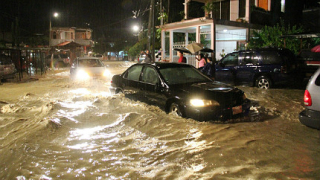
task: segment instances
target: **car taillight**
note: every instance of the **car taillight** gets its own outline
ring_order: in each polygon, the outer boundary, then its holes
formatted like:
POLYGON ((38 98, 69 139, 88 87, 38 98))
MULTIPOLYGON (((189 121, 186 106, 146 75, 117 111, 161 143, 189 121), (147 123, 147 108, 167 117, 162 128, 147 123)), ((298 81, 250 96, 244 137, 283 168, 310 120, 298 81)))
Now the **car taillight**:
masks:
POLYGON ((312 105, 312 101, 311 96, 308 90, 305 90, 304 97, 304 105, 307 106, 311 106, 312 105))

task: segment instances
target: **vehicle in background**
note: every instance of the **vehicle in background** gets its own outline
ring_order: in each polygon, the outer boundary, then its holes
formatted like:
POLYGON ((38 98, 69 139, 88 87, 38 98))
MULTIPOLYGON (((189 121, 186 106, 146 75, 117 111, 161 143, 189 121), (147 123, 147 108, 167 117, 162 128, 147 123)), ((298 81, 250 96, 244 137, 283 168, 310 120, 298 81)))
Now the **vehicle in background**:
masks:
POLYGON ((144 54, 140 54, 138 58, 138 62, 141 62, 139 63, 144 62, 145 58, 146 55, 144 54))
POLYGON ((71 60, 70 62, 70 57, 66 54, 53 54, 46 56, 46 64, 47 66, 52 68, 53 67, 57 68, 59 67, 63 67, 70 66, 71 60))
POLYGON ((156 62, 154 63, 138 63, 128 68, 123 74, 113 76, 110 91, 114 93, 127 93, 141 101, 158 106, 168 113, 173 113, 177 115, 202 121, 207 120, 225 120, 249 114, 250 103, 243 91, 220 82, 214 81, 201 73, 201 72, 191 65, 178 63, 166 63, 156 62))
POLYGON ((300 50, 302 51, 298 54, 297 58, 300 64, 301 68, 301 73, 303 73, 306 78, 310 78, 312 74, 314 74, 316 70, 320 67, 320 52, 313 52, 310 50, 300 50))
POLYGON ((73 62, 70 69, 70 77, 75 80, 87 80, 92 78, 101 77, 108 77, 110 74, 109 70, 106 67, 98 58, 94 57, 77 57, 73 62))
POLYGON ((230 83, 235 85, 246 84, 260 88, 269 89, 275 84, 286 83, 290 81, 297 74, 298 70, 298 64, 294 55, 290 50, 286 49, 262 48, 263 49, 250 50, 246 50, 232 53, 228 54, 218 63, 216 65, 215 79, 222 82, 230 83))
POLYGON ((92 57, 95 57, 101 60, 102 61, 104 57, 102 54, 96 54, 92 57))
MULTIPOLYGON (((138 58, 138 62, 141 62, 139 63, 144 62, 145 58, 146 55, 144 54, 140 54, 138 58)), ((158 53, 155 53, 155 62, 157 62, 161 59, 161 55, 158 55, 158 53)))
POLYGON ((11 79, 15 78, 16 73, 17 71, 15 67, 15 65, 10 57, 3 54, 1 54, 0 57, 0 84, 2 79, 11 79))
POLYGON ((304 95, 304 100, 305 110, 301 111, 299 115, 299 119, 301 123, 309 127, 320 129, 320 68, 318 68, 318 69, 313 75, 310 79, 306 88, 304 95))

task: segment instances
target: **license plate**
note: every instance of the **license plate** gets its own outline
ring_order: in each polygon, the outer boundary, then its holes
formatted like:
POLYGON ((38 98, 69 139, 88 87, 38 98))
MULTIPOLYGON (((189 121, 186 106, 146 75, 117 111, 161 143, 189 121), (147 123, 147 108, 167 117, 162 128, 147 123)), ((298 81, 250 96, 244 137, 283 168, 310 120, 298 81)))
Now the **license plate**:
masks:
POLYGON ((239 114, 242 113, 242 105, 238 106, 232 107, 233 115, 239 114))

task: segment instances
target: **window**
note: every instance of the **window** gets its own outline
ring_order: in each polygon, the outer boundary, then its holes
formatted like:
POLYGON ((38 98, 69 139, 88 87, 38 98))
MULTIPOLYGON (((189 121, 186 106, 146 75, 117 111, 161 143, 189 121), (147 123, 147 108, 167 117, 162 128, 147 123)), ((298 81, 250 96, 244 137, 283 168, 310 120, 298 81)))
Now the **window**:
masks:
POLYGON ((221 19, 228 20, 230 20, 230 1, 226 0, 228 1, 222 1, 221 4, 221 19))
POLYGON ((142 81, 148 83, 152 84, 156 84, 158 81, 158 76, 156 72, 153 68, 147 67, 145 67, 143 71, 142 81))
POLYGON ((143 66, 139 65, 138 66, 134 66, 129 69, 127 75, 127 79, 130 80, 139 81, 139 79, 141 72, 143 66))
POLYGON ((170 84, 168 85, 177 84, 192 83, 203 82, 207 82, 211 80, 209 79, 196 69, 191 67, 172 67, 174 68, 170 68, 160 69, 160 72, 164 79, 166 83, 170 84))
POLYGON ((270 51, 272 52, 268 51, 262 51, 261 54, 262 60, 262 64, 281 64, 282 62, 281 58, 278 53, 274 51, 275 52, 270 51))
POLYGON ((71 39, 74 39, 74 35, 71 31, 71 39))
POLYGON ((315 81, 315 84, 318 86, 320 86, 320 76, 319 74, 315 81))
POLYGON ((57 33, 55 32, 53 32, 53 39, 57 39, 57 33))
POLYGON ((258 0, 258 5, 257 6, 266 10, 266 11, 270 10, 268 8, 268 1, 270 0, 258 0))
POLYGON ((222 61, 222 63, 226 66, 237 66, 238 64, 238 53, 234 53, 227 55, 222 61))
POLYGON ((230 18, 230 0, 225 0, 227 1, 222 1, 213 3, 213 7, 212 14, 213 18, 220 19, 229 20, 230 18))
POLYGON ((285 0, 281 0, 281 12, 283 12, 284 14, 285 10, 285 0))
POLYGON ((246 11, 246 0, 239 0, 239 17, 245 17, 246 11))

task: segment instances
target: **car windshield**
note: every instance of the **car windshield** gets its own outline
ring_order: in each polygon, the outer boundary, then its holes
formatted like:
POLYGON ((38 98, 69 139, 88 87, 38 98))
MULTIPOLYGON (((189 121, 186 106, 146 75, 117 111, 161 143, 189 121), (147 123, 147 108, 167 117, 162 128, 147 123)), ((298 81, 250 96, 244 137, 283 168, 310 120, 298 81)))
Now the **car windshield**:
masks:
POLYGON ((160 72, 164 78, 167 84, 171 85, 175 84, 194 83, 205 82, 212 81, 196 69, 191 67, 171 67, 169 68, 160 69, 160 72))
POLYGON ((101 60, 95 59, 79 59, 79 67, 103 67, 103 64, 99 61, 101 60))

